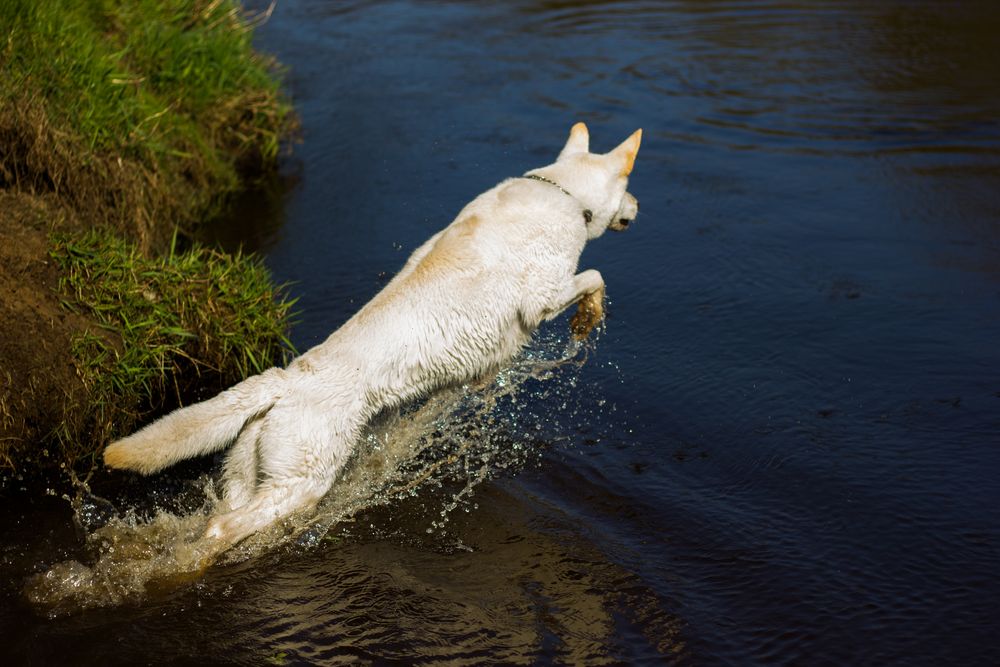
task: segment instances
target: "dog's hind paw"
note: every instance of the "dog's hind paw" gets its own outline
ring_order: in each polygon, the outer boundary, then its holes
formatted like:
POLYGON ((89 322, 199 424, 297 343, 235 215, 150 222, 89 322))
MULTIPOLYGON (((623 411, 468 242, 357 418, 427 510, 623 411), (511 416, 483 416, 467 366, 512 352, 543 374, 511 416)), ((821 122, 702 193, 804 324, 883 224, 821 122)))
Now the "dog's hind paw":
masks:
POLYGON ((579 301, 577 310, 570 322, 570 330, 575 340, 584 340, 590 333, 602 320, 604 316, 604 302, 605 290, 602 285, 599 289, 586 295, 579 301))

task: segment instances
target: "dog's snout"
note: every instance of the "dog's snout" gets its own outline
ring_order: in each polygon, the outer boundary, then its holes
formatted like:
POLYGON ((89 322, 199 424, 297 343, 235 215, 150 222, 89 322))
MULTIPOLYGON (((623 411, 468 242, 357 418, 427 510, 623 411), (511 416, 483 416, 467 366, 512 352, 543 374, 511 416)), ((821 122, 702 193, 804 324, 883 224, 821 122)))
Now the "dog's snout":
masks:
POLYGON ((613 220, 607 227, 613 231, 619 232, 626 230, 630 224, 634 220, 631 218, 625 217, 621 217, 613 220))
POLYGON ((613 231, 625 231, 634 220, 638 213, 638 202, 634 196, 626 192, 621 205, 615 216, 607 227, 613 231))

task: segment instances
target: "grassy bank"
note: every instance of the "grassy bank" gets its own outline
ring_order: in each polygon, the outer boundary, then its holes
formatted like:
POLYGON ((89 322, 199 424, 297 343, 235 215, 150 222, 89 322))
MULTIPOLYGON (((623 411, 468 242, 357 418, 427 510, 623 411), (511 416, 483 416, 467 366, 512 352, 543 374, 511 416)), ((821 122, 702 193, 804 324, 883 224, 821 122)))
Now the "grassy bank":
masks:
POLYGON ((189 231, 213 212, 254 173, 273 167, 282 133, 288 128, 289 108, 281 99, 271 63, 251 50, 251 24, 229 0, 6 0, 0 4, 0 25, 5 36, 0 86, 0 185, 38 193, 52 193, 71 207, 83 223, 112 225, 147 248, 162 248, 170 239, 173 224, 189 231))
POLYGON ((69 463, 96 452, 112 437, 127 432, 154 412, 220 387, 282 360, 289 308, 258 261, 195 247, 181 254, 174 243, 223 210, 231 194, 276 167, 280 141, 291 129, 290 107, 281 97, 273 63, 251 50, 253 21, 232 0, 5 0, 0 9, 0 203, 0 467, 22 470, 69 463))

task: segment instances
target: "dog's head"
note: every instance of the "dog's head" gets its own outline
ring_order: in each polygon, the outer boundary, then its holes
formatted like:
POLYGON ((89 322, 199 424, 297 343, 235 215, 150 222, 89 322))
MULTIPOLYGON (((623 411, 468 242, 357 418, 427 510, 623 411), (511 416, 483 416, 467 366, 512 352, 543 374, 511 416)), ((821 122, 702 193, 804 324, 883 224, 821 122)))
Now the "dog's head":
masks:
POLYGON ((626 191, 629 175, 633 168, 641 140, 642 130, 637 130, 616 148, 605 154, 590 153, 589 148, 589 131, 584 123, 580 122, 573 126, 566 144, 555 163, 541 171, 548 177, 557 182, 581 202, 591 214, 586 224, 589 239, 596 238, 609 228, 615 231, 624 231, 638 214, 638 203, 635 197, 626 191))

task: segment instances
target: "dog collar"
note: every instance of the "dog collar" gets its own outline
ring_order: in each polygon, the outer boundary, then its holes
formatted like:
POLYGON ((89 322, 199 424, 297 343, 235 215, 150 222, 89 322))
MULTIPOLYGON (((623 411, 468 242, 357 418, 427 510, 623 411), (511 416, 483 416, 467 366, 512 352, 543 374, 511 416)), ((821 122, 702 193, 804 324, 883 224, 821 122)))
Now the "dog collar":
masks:
MULTIPOLYGON (((528 174, 520 177, 521 178, 539 181, 553 186, 559 189, 563 193, 576 201, 576 197, 558 183, 552 180, 536 174, 528 174)), ((591 222, 593 215, 590 209, 584 209, 582 213, 585 221, 587 223, 591 222)))

